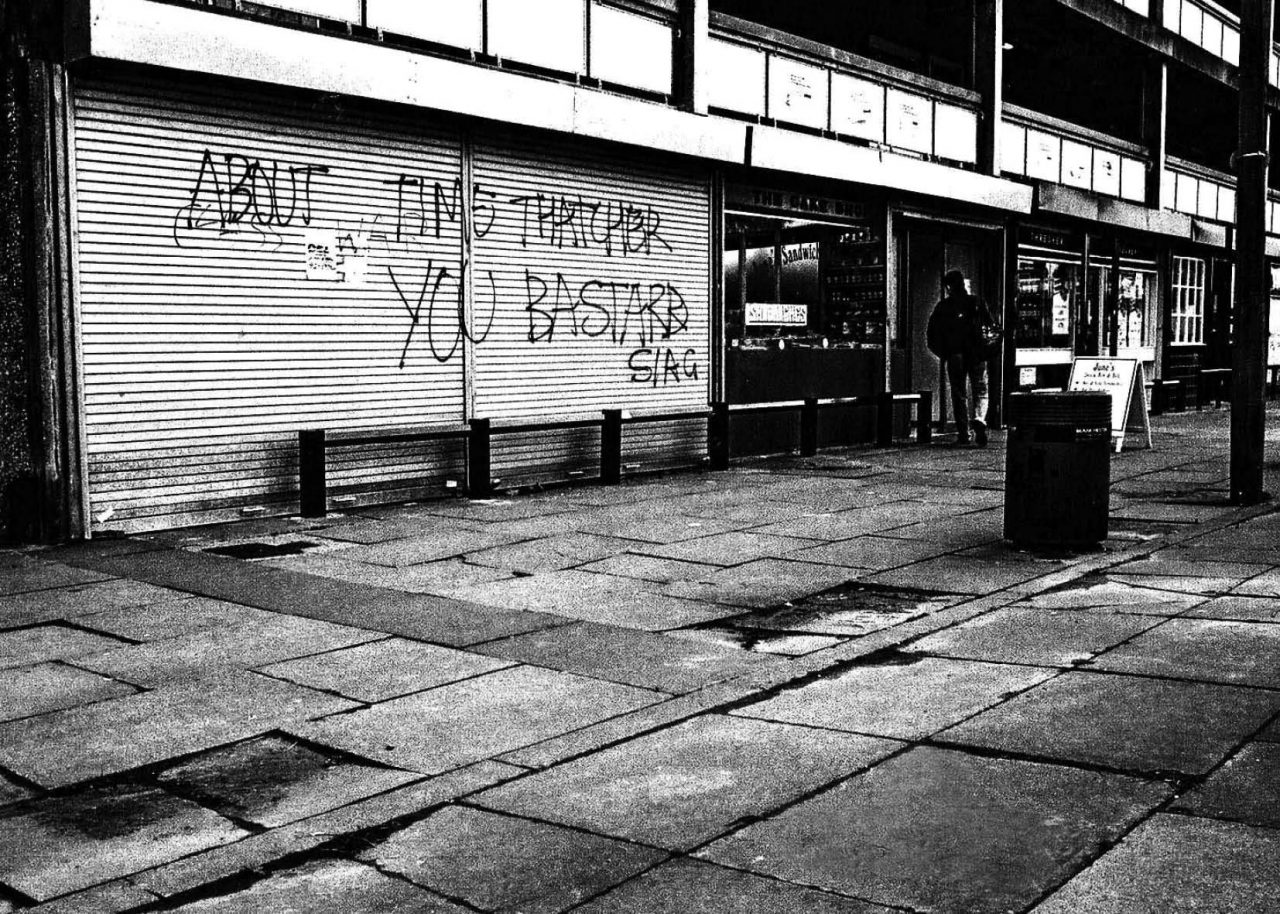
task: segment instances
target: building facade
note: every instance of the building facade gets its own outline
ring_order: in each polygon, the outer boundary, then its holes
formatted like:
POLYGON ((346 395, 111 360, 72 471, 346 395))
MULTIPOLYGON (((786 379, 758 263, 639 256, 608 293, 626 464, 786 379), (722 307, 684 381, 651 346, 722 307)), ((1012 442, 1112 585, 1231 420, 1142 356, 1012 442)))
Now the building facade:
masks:
MULTIPOLYGON (((707 404, 773 402, 938 389, 938 368, 922 341, 943 272, 961 268, 1008 330, 996 390, 1063 385, 1074 356, 1109 354, 1142 359, 1150 377, 1185 379, 1229 360, 1234 127, 1239 37, 1234 11, 1205 0, 901 0, 850 5, 752 0, 473 0, 412 4, 383 0, 69 0, 4 8, 6 132, 3 208, 3 517, 11 538, 64 539, 298 511, 299 431, 459 429, 475 418, 526 429, 493 437, 490 471, 504 488, 566 481, 598 468, 603 410, 667 418, 626 424, 623 461, 632 472, 698 464, 707 454, 707 404)), ((465 438, 450 436, 330 450, 329 491, 335 506, 443 495, 469 486, 465 438)), ((789 418, 740 424, 738 450, 789 447, 789 418)), ((825 425, 824 441, 867 439, 868 410, 849 405, 825 425)))

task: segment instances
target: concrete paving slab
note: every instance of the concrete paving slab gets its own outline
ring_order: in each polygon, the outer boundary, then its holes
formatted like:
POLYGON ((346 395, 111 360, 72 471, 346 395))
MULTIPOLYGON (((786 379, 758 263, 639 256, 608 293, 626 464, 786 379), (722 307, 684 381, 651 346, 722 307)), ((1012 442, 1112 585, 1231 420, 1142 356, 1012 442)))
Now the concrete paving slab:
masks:
POLYGON ((269 617, 238 625, 199 631, 177 638, 118 648, 78 659, 77 665, 112 677, 146 686, 155 686, 167 681, 208 676, 225 669, 247 669, 301 656, 318 653, 373 640, 378 635, 362 629, 271 613, 269 617))
POLYGON ((734 532, 714 535, 667 545, 632 545, 629 551, 682 561, 711 565, 730 566, 768 557, 782 557, 814 546, 815 542, 809 539, 773 536, 751 532, 734 532))
POLYGON ((1259 735, 1260 740, 1275 742, 1280 742, 1280 717, 1270 723, 1259 735))
POLYGON ((132 694, 138 690, 126 684, 60 663, 43 663, 34 666, 8 669, 0 673, 0 721, 12 720, 132 694))
POLYGON ((160 550, 149 553, 88 558, 101 570, 275 612, 456 646, 460 646, 559 624, 559 619, 495 607, 487 608, 432 595, 416 595, 285 570, 203 553, 160 550))
POLYGON ((69 626, 58 624, 46 624, 24 629, 0 631, 0 670, 33 665, 44 661, 75 658, 120 648, 125 643, 119 639, 89 632, 69 626))
POLYGON ((782 662, 776 659, 727 647, 693 643, 668 636, 592 623, 578 623, 547 631, 520 636, 479 646, 477 650, 488 655, 625 684, 677 694, 692 691, 713 682, 727 679, 782 662))
POLYGON ((1254 596, 1280 598, 1280 569, 1272 569, 1238 585, 1232 590, 1233 594, 1245 596, 1254 596))
POLYGON ((429 774, 436 774, 525 746, 660 701, 658 693, 530 667, 517 667, 389 701, 367 709, 289 728, 289 733, 369 759, 429 774))
POLYGON ((661 584, 683 581, 695 581, 716 570, 717 566, 629 553, 623 553, 581 566, 578 570, 661 584))
POLYGON ((567 533, 472 552, 467 555, 467 560, 472 563, 509 571, 529 574, 568 569, 625 551, 632 545, 633 541, 587 533, 567 533))
POLYGON ((1086 660, 1160 623, 1161 619, 1148 616, 1055 610, 1004 608, 934 634, 911 644, 912 651, 952 657, 1047 666, 1069 666, 1086 660))
POLYGON ((820 679, 735 710, 733 714, 902 739, 920 739, 1000 702, 1006 695, 1027 689, 1053 676, 1053 671, 1030 667, 952 660, 906 657, 907 662, 855 666, 832 678, 820 679))
POLYGON ((328 756, 303 745, 276 737, 266 737, 207 752, 160 773, 158 782, 178 795, 188 797, 232 820, 251 822, 264 827, 276 827, 325 812, 422 778, 415 773, 366 764, 353 759, 328 756))
POLYGON ((1095 668, 1164 677, 1280 689, 1280 625, 1260 623, 1196 619, 1172 619, 1099 657, 1093 664, 1095 668))
POLYGON ((1003 518, 1001 512, 988 510, 952 516, 936 516, 924 521, 894 528, 881 533, 886 537, 935 544, 953 549, 966 548, 990 542, 1000 541, 1003 536, 1003 518))
POLYGON ((231 671, 208 680, 192 680, 166 685, 153 691, 0 724, 0 765, 46 788, 59 787, 152 764, 264 733, 294 722, 351 709, 356 705, 346 700, 249 673, 231 671))
POLYGON ((1229 914, 1275 911, 1280 888, 1274 861, 1280 858, 1280 831, 1173 815, 1158 815, 1139 826, 1117 846, 1034 909, 1035 914, 1229 914))
POLYGON ((919 522, 929 517, 938 518, 939 507, 915 501, 906 501, 884 504, 877 501, 867 506, 805 516, 760 527, 756 532, 763 534, 833 541, 844 540, 858 536, 891 530, 919 522))
POLYGON ((649 504, 606 512, 598 512, 583 519, 578 528, 585 533, 607 537, 661 544, 668 544, 738 530, 739 524, 719 516, 701 517, 688 515, 677 500, 671 506, 672 510, 655 511, 649 504))
POLYGON ((392 638, 261 667, 259 672, 309 687, 337 693, 362 702, 375 703, 498 670, 512 664, 471 653, 399 638, 392 638))
POLYGON ((1204 596, 1150 588, 1112 581, 1092 575, 1065 586, 1021 601, 1015 605, 1048 609, 1108 609, 1120 612, 1145 614, 1172 617, 1206 601, 1204 596))
POLYGON ((453 595, 477 603, 534 612, 556 614, 565 618, 656 631, 690 625, 722 617, 734 610, 700 601, 644 589, 644 583, 611 576, 573 570, 567 570, 529 576, 460 590, 453 595))
POLYGON ((701 855, 721 863, 913 910, 975 914, 1021 910, 1078 868, 1109 841, 1114 840, 1169 795, 1167 785, 1049 765, 978 757, 919 747, 796 806, 710 846, 701 855))
POLYGON ((341 553, 321 553, 266 561, 274 567, 332 579, 408 593, 445 594, 460 588, 511 578, 512 572, 470 564, 460 559, 447 559, 398 568, 391 568, 349 560, 341 553))
POLYGON ((0 881, 40 902, 244 837, 245 832, 217 814, 151 786, 105 785, 66 795, 51 797, 0 810, 0 881))
POLYGON ((867 583, 890 587, 904 587, 946 593, 984 595, 1025 583, 1056 571, 1060 568, 1047 562, 1010 562, 998 564, 979 556, 946 555, 932 559, 928 559, 906 566, 865 576, 863 580, 867 583))
POLYGON ((511 534, 506 533, 500 526, 488 525, 483 529, 455 529, 444 527, 431 530, 420 523, 415 535, 389 542, 351 547, 335 554, 343 559, 390 568, 402 568, 502 547, 514 541, 511 534))
POLYGON ((481 529, 484 525, 454 519, 445 526, 434 516, 419 510, 402 506, 391 511, 379 512, 382 516, 349 516, 310 533, 329 540, 365 545, 371 545, 422 536, 424 529, 436 528, 449 533, 481 529))
POLYGON ((1138 772, 1175 772, 1194 775, 1207 773, 1280 708, 1280 694, 1238 687, 1071 671, 934 737, 942 741, 1138 772))
POLYGON ((953 597, 941 598, 909 591, 882 590, 869 588, 854 582, 774 608, 752 612, 729 620, 733 625, 745 628, 759 628, 773 631, 829 635, 843 637, 859 637, 939 612, 958 600, 953 597))
POLYGON ((842 644, 850 639, 832 636, 777 633, 759 629, 739 627, 727 623, 722 625, 709 625, 667 632, 669 637, 722 648, 738 650, 781 657, 799 657, 842 644))
POLYGON ((795 560, 771 559, 754 560, 733 567, 712 570, 697 581, 676 582, 662 587, 663 592, 677 597, 736 607, 767 608, 799 600, 847 583, 858 577, 858 573, 851 569, 802 561, 798 556, 795 560))
POLYGON ((1202 576, 1194 578, 1176 575, 1160 575, 1152 573, 1128 574, 1126 565, 1107 573, 1108 579, 1114 582, 1131 585, 1135 587, 1165 591, 1176 594, 1192 594, 1215 595, 1229 593, 1241 583, 1237 576, 1219 577, 1202 576))
POLYGON ((805 561, 864 569, 887 570, 927 559, 935 558, 949 550, 935 543, 911 541, 872 535, 866 535, 804 550, 803 557, 805 561))
POLYGON ((397 878, 385 875, 370 866, 346 860, 326 859, 304 863, 297 867, 274 874, 245 888, 169 909, 176 914, 261 914, 268 911, 280 914, 300 914, 325 911, 347 914, 465 914, 467 909, 397 878))
POLYGON ((1240 583, 1269 570, 1269 564, 1222 561, 1207 561, 1187 552, 1176 550, 1160 550, 1146 557, 1123 563, 1114 570, 1118 573, 1132 575, 1152 575, 1164 578, 1173 577, 1209 578, 1221 580, 1233 580, 1240 583))
POLYGON ((59 562, 20 557, 7 566, 4 574, 0 576, 0 596, 82 585, 109 579, 114 575, 67 565, 59 562))
POLYGON ((780 914, 784 911, 811 914, 892 914, 887 908, 691 859, 674 859, 577 909, 575 914, 687 914, 691 912, 726 914, 780 914))
POLYGON ((480 910, 518 912, 522 914, 557 914, 658 864, 666 855, 662 852, 554 825, 467 807, 450 806, 391 836, 359 857, 375 863, 381 871, 398 874, 415 883, 463 901, 480 910))
POLYGON ((1268 597, 1225 596, 1211 599, 1186 612, 1183 617, 1230 620, 1249 622, 1280 622, 1280 599, 1268 597))
POLYGON ((1249 744, 1210 775, 1208 779, 1177 799, 1169 809, 1211 818, 1223 819, 1266 828, 1280 829, 1280 744, 1272 742, 1256 742, 1249 744))
POLYGON ((480 794, 475 800, 488 807, 671 849, 690 849, 729 830, 744 817, 762 815, 891 754, 900 744, 890 741, 740 718, 708 715, 618 745, 480 794))
POLYGON ((0 806, 4 806, 30 798, 34 795, 32 791, 0 773, 0 806))
POLYGON ((186 599, 143 606, 117 608, 72 617, 68 620, 74 624, 138 642, 148 642, 180 638, 187 635, 212 629, 264 622, 279 617, 267 611, 209 598, 190 597, 186 599))
POLYGON ((0 597, 0 628, 9 628, 68 618, 88 612, 166 604, 191 599, 191 594, 139 582, 117 579, 108 579, 100 582, 0 597))

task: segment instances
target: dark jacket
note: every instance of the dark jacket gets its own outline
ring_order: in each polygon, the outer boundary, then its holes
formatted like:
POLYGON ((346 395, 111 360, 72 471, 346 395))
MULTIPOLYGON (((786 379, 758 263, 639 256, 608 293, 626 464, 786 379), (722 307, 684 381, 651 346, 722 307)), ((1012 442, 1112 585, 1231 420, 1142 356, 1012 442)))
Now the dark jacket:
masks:
POLYGON ((928 322, 926 342, 929 350, 942 360, 956 354, 964 355, 966 362, 984 362, 986 355, 982 331, 984 327, 994 326, 994 321, 986 304, 973 295, 964 294, 957 296, 949 296, 938 302, 928 322))

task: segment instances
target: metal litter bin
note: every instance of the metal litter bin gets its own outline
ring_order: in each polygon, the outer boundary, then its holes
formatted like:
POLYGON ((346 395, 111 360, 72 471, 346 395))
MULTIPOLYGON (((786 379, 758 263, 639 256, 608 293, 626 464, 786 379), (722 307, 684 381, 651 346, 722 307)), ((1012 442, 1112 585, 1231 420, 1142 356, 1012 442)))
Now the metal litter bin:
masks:
POLYGON ((1110 476, 1111 398, 1108 393, 1066 392, 1011 394, 1006 418, 1007 440, 1004 536, 1017 545, 1036 547, 1087 547, 1105 539, 1107 532, 1110 476))

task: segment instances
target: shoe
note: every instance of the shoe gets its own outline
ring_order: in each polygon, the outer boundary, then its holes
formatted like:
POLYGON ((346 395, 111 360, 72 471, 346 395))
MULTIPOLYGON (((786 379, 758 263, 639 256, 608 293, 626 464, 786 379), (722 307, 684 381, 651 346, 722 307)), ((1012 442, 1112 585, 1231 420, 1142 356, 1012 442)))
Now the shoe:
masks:
POLYGON ((978 447, 983 448, 987 446, 988 442, 988 437, 986 425, 982 420, 975 420, 973 423, 973 430, 975 442, 978 447))

